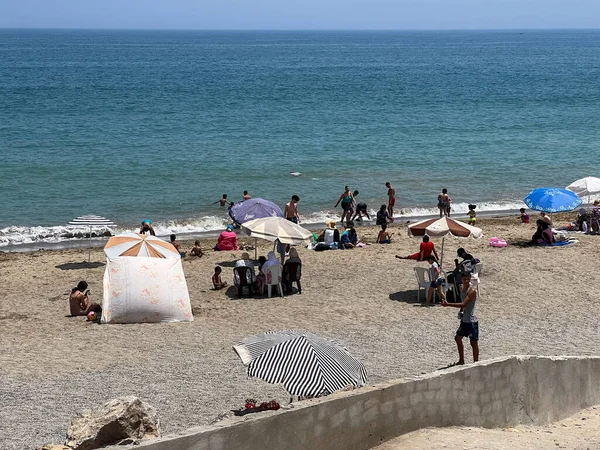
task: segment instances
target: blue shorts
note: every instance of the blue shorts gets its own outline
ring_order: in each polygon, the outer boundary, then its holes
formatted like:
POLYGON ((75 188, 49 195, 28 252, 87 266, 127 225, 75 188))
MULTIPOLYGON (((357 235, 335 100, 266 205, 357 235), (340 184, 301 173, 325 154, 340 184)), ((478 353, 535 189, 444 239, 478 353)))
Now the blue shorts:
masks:
POLYGON ((431 281, 430 284, 430 288, 434 288, 434 289, 438 287, 438 286, 442 286, 443 282, 443 279, 441 278, 437 279, 439 280, 431 281))
POLYGON ((287 218, 287 220, 292 222, 296 224, 298 224, 298 219, 297 217, 293 217, 291 218, 287 218))
POLYGON ((459 327, 456 333, 457 336, 465 337, 469 337, 472 341, 478 341, 478 322, 469 323, 465 322, 461 322, 459 327))

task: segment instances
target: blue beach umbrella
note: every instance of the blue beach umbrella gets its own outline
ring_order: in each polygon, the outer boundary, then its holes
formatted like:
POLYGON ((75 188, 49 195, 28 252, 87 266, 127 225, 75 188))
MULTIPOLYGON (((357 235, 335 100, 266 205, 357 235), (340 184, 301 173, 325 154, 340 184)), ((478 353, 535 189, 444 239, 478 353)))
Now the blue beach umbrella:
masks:
POLYGON ((524 199, 525 204, 531 209, 551 213, 570 211, 574 209, 582 203, 581 198, 576 194, 570 190, 558 188, 538 188, 531 191, 524 199))
POLYGON ((230 216, 236 223, 241 224, 250 220, 269 217, 283 217, 283 214, 280 208, 273 202, 259 198, 253 198, 238 203, 233 206, 229 212, 230 216))

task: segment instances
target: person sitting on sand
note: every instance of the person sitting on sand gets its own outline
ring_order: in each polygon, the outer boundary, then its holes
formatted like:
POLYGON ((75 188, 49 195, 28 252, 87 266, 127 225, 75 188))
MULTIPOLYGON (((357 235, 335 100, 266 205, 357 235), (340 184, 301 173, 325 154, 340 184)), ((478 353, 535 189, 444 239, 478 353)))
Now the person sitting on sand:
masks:
POLYGON ((538 219, 536 222, 537 227, 536 231, 532 237, 532 243, 539 245, 552 245, 555 241, 552 231, 548 224, 542 219, 538 219))
POLYGON ((212 281, 214 289, 215 290, 220 290, 226 287, 227 286, 227 282, 223 282, 221 278, 222 269, 220 266, 216 266, 214 270, 214 273, 212 277, 212 281))
POLYGON ((144 220, 141 225, 141 230, 140 228, 139 234, 144 234, 148 233, 153 236, 155 236, 155 232, 152 226, 152 221, 150 220, 144 220))
POLYGON ((91 311, 98 313, 102 311, 102 309, 100 305, 96 303, 92 303, 90 299, 90 293, 87 282, 81 280, 78 285, 71 290, 69 297, 70 316, 85 316, 91 311))
POLYGON ((443 290, 443 279, 441 271, 436 258, 432 255, 430 255, 427 260, 431 264, 430 269, 430 285, 428 291, 427 298, 425 306, 429 306, 435 290, 437 290, 438 294, 442 299, 442 302, 446 300, 445 294, 443 290))
POLYGON ((405 257, 400 256, 396 254, 396 258, 401 259, 410 259, 418 261, 424 261, 428 259, 430 255, 434 255, 436 259, 439 259, 438 255, 433 242, 430 242, 430 237, 426 235, 422 237, 422 242, 420 245, 420 249, 418 253, 415 253, 405 257))
POLYGON ((194 243, 194 247, 192 248, 190 252, 190 256, 193 256, 202 257, 204 254, 200 246, 200 241, 198 240, 197 239, 194 243))
POLYGON ((183 257, 187 254, 186 253, 181 251, 179 242, 177 242, 175 234, 171 234, 170 237, 170 242, 175 248, 177 250, 181 257, 183 257))
POLYGON ((391 243, 391 237, 393 236, 393 232, 391 235, 387 230, 387 224, 382 224, 376 242, 380 244, 387 244, 391 243))
POLYGON ((219 203, 221 208, 222 208, 227 204, 228 204, 227 194, 223 194, 221 198, 215 202, 214 202, 210 205, 214 205, 218 203, 219 203))
POLYGON ((376 225, 381 225, 386 224, 391 221, 389 215, 386 205, 381 205, 380 209, 377 213, 376 218, 376 225))
POLYGON ((340 239, 340 234, 336 227, 336 220, 328 220, 325 222, 327 227, 318 237, 316 242, 323 242, 330 246, 333 242, 339 243, 340 239))
POLYGON ((237 240, 237 236, 233 229, 233 225, 228 225, 226 229, 219 235, 217 244, 212 250, 219 251, 225 251, 238 250, 237 240))
POLYGON ((542 220, 549 226, 552 227, 552 218, 545 213, 546 212, 541 211, 540 213, 541 219, 542 220))
POLYGON ((449 303, 444 299, 441 306, 460 308, 459 317, 461 321, 455 336, 459 357, 459 361, 455 365, 464 365, 464 354, 463 337, 469 337, 473 353, 473 359, 475 363, 479 359, 478 336, 478 319, 475 313, 475 307, 477 299, 477 289, 471 285, 471 279, 472 275, 466 271, 462 275, 461 293, 461 303, 449 303))
POLYGON ((530 220, 530 216, 526 213, 526 209, 524 208, 520 208, 520 217, 521 223, 528 224, 529 224, 530 220))
POLYGON ((340 237, 340 244, 342 248, 349 249, 353 249, 358 245, 359 241, 357 233, 354 228, 354 224, 350 221, 348 224, 348 228, 344 231, 340 237))

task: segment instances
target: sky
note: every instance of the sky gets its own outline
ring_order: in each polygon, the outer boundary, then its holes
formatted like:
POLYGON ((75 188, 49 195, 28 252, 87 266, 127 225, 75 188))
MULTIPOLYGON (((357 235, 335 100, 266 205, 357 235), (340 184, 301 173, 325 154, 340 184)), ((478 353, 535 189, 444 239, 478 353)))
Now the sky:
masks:
POLYGON ((129 29, 204 29, 337 30, 341 29, 352 30, 379 29, 393 30, 410 29, 517 29, 600 28, 600 0, 0 0, 0 28, 106 28, 129 29))

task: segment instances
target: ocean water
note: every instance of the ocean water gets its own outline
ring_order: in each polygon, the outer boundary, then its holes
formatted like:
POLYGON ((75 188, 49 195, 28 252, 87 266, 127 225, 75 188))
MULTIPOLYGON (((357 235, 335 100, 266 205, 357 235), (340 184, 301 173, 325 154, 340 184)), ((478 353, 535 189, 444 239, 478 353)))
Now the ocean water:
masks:
POLYGON ((397 205, 405 218, 436 212, 436 196, 442 187, 447 187, 460 217, 472 201, 481 212, 520 208, 522 198, 536 186, 564 186, 585 175, 599 176, 600 136, 600 31, 328 32, 101 31, 0 29, 0 246, 81 238, 64 227, 71 218, 88 213, 102 215, 119 223, 119 230, 133 229, 143 218, 153 219, 161 234, 218 230, 227 222, 227 211, 210 205, 226 192, 232 201, 240 200, 244 190, 282 205, 295 193, 301 197, 299 208, 305 222, 319 222, 338 213, 333 207, 346 184, 361 192, 359 198, 373 210, 386 201, 386 180, 397 189, 397 205), (302 172, 300 177, 290 176, 290 171, 302 172))

